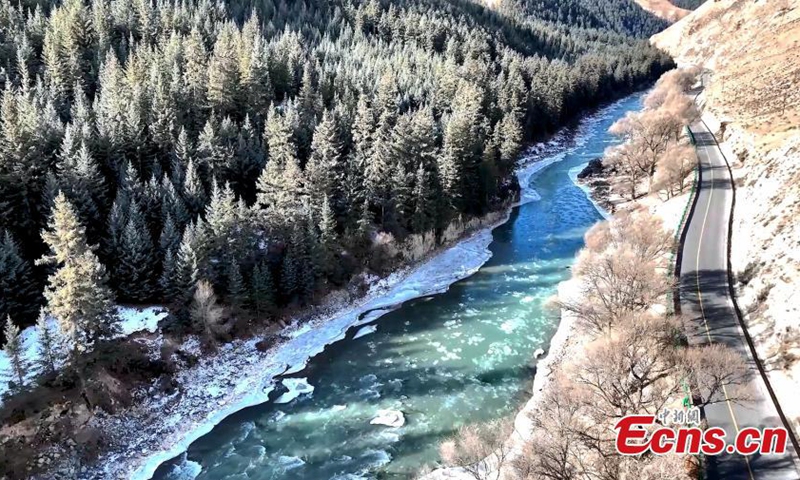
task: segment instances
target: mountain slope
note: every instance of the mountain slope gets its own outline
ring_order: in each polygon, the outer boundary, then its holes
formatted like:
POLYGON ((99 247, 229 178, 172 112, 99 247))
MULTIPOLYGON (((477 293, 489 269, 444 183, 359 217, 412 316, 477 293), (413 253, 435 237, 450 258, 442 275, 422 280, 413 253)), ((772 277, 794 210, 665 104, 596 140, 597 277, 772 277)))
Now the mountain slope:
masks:
POLYGON ((665 31, 652 37, 652 43, 671 54, 679 63, 699 65, 708 70, 704 76, 705 90, 700 98, 705 104, 705 120, 718 132, 736 180, 736 199, 732 243, 732 266, 736 281, 737 296, 747 324, 782 406, 797 430, 800 419, 800 405, 793 396, 800 384, 800 313, 797 306, 800 286, 800 230, 797 219, 800 214, 800 92, 797 87, 800 76, 800 56, 796 54, 800 37, 800 0, 759 1, 745 0, 724 0, 707 3, 665 31))
POLYGON ((681 19, 690 13, 690 10, 676 6, 673 1, 667 0, 635 0, 642 8, 667 21, 674 22, 681 19))

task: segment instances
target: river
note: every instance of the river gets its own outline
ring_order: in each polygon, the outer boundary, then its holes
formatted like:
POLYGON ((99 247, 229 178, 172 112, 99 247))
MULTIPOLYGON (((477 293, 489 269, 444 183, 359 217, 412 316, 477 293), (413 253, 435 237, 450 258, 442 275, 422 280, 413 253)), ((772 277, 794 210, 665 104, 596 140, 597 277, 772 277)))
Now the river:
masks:
POLYGON ((163 480, 194 478, 201 480, 301 480, 410 479, 421 466, 438 462, 438 444, 463 424, 510 416, 529 398, 535 363, 533 351, 546 348, 558 325, 559 314, 544 304, 555 294, 558 283, 568 278, 574 257, 583 244, 583 232, 603 217, 573 180, 577 170, 615 141, 607 132, 609 125, 629 111, 640 108, 642 94, 636 94, 598 111, 565 136, 563 144, 550 146, 552 164, 539 171, 530 181, 526 197, 538 198, 513 209, 509 221, 493 230, 492 257, 476 274, 452 285, 446 293, 408 302, 372 323, 350 331, 346 339, 329 346, 295 376, 305 378, 315 390, 285 403, 270 402, 246 409, 231 416, 190 446, 185 455, 161 465, 153 478, 163 480), (381 409, 399 410, 405 414, 406 424, 398 429, 369 423, 381 409))

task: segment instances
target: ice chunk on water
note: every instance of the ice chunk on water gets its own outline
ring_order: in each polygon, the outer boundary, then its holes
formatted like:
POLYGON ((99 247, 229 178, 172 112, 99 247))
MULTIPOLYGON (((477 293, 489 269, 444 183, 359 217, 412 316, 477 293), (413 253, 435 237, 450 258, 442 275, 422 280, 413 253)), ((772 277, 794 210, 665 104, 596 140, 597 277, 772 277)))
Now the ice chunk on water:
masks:
POLYGON ((360 338, 366 335, 373 333, 377 330, 377 326, 375 325, 368 325, 359 329, 355 336, 352 338, 356 339, 360 338))
POLYGON ((375 425, 383 425, 395 428, 402 427, 405 423, 405 418, 403 412, 396 410, 381 409, 375 418, 370 421, 370 424, 375 425))
POLYGON ((279 404, 287 403, 293 400, 303 394, 311 394, 315 388, 307 382, 307 378, 287 378, 282 380, 283 385, 289 390, 273 402, 279 404))

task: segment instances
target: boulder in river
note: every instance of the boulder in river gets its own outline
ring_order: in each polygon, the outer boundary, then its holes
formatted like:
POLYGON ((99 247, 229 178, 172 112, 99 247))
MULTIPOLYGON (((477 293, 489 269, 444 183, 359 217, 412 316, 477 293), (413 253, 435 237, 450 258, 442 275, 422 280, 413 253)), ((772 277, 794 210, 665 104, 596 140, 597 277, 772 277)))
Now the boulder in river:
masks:
POLYGON ((587 165, 577 176, 579 179, 583 179, 599 175, 603 173, 604 167, 600 158, 596 158, 589 161, 587 165))
POLYGON ((378 415, 370 421, 370 424, 375 425, 383 425, 395 428, 402 427, 405 423, 405 418, 402 411, 394 410, 382 410, 384 409, 378 411, 378 415))

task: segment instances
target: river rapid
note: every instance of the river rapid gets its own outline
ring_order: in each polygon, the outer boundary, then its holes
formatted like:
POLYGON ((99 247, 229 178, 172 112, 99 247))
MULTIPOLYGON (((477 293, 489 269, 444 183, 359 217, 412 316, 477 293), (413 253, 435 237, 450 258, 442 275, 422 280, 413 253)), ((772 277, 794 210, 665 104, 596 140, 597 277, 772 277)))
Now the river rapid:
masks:
POLYGON ((577 171, 616 140, 607 133, 608 127, 625 113, 640 108, 642 94, 635 94, 598 111, 538 150, 539 161, 548 164, 529 177, 524 168, 520 175, 524 188, 523 203, 512 211, 509 221, 493 230, 492 257, 477 273, 452 285, 446 293, 407 302, 369 324, 352 328, 345 339, 331 345, 310 361, 307 367, 283 384, 296 384, 296 391, 232 415, 190 446, 186 453, 160 466, 153 478, 161 480, 196 479, 209 480, 305 480, 410 479, 424 465, 437 465, 439 443, 464 424, 510 416, 529 399, 535 366, 533 351, 546 349, 559 323, 559 312, 545 307, 560 282, 568 278, 575 255, 582 246, 585 230, 604 217, 574 180, 577 171), (406 422, 401 428, 370 424, 383 410, 402 411, 406 422))

